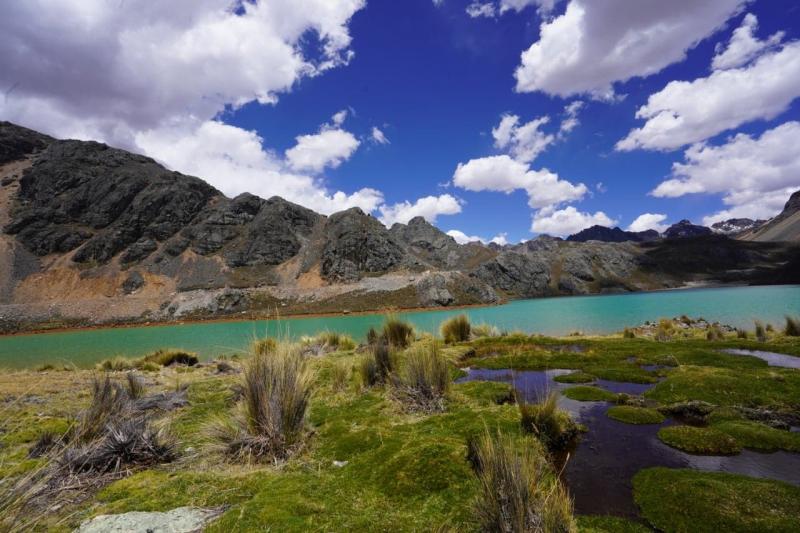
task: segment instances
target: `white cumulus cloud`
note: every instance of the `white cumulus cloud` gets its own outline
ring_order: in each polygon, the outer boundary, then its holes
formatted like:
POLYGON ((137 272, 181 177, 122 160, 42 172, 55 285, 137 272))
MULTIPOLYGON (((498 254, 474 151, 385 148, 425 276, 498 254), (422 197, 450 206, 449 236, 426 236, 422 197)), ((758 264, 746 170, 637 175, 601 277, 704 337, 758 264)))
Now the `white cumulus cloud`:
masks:
POLYGON ((526 163, 530 163, 549 146, 555 141, 555 136, 541 131, 540 127, 548 123, 550 119, 546 116, 540 117, 521 125, 518 115, 502 115, 499 125, 491 131, 495 141, 495 147, 502 149, 506 149, 514 159, 526 163))
POLYGON ((717 46, 717 52, 712 61, 712 70, 724 70, 743 66, 765 51, 778 45, 783 39, 785 33, 781 31, 777 32, 765 40, 759 40, 754 34, 758 27, 758 21, 755 15, 748 13, 744 18, 741 26, 734 31, 730 41, 726 47, 717 46))
POLYGON ((342 129, 323 129, 319 133, 299 136, 296 139, 296 145, 286 151, 285 155, 289 165, 293 169, 299 171, 308 171, 319 174, 325 167, 335 168, 351 157, 360 144, 353 134, 342 129))
POLYGON ((668 227, 668 224, 663 223, 667 220, 667 215, 663 214, 645 213, 640 215, 628 226, 627 231, 640 232, 650 230, 655 230, 662 234, 668 227))
POLYGON ((522 53, 520 64, 515 73, 517 92, 542 91, 549 94, 565 97, 577 94, 589 94, 597 98, 611 98, 614 94, 613 84, 636 77, 654 74, 671 64, 683 60, 687 50, 717 30, 746 4, 748 0, 720 0, 708 1, 686 0, 571 0, 563 14, 551 20, 545 20, 540 26, 540 39, 522 53))
POLYGON ((384 132, 377 127, 373 127, 371 131, 371 138, 375 143, 384 145, 386 144, 390 144, 390 142, 386 136, 385 136, 384 132))
POLYGON ((800 153, 797 149, 800 144, 800 122, 791 121, 766 131, 759 138, 740 133, 718 146, 700 143, 691 146, 684 154, 684 162, 674 163, 672 171, 672 177, 658 185, 651 194, 658 197, 677 197, 696 193, 721 194, 727 208, 704 219, 704 223, 711 223, 733 217, 768 218, 778 213, 792 192, 800 188, 800 153))
POLYGON ((587 187, 581 183, 575 185, 565 180, 561 180, 556 174, 546 169, 532 170, 527 164, 517 161, 506 155, 500 155, 475 159, 459 164, 453 176, 453 184, 470 191, 490 191, 510 193, 516 190, 523 190, 527 192, 529 207, 540 208, 582 199, 588 191, 587 187))
POLYGON ((610 218, 604 212, 600 211, 593 213, 582 212, 577 210, 574 206, 568 206, 563 209, 558 210, 548 209, 542 209, 534 214, 532 222, 531 231, 535 233, 552 235, 564 237, 578 232, 593 225, 612 226, 616 224, 616 220, 610 218))
POLYGON ((458 244, 465 244, 473 242, 480 242, 484 244, 493 243, 503 246, 508 244, 507 233, 501 233, 490 239, 486 239, 479 236, 470 236, 459 230, 454 229, 446 232, 446 234, 454 238, 458 244))
POLYGON ((462 209, 461 202, 456 198, 448 194, 443 194, 439 196, 428 196, 420 198, 413 203, 406 201, 390 205, 382 205, 379 209, 381 214, 379 218, 383 224, 389 227, 395 223, 407 224, 412 218, 419 216, 424 218, 433 225, 439 215, 447 215, 460 213, 462 209))
MULTIPOLYGON (((754 61, 741 67, 713 71, 709 76, 691 81, 671 81, 660 91, 649 96, 647 104, 639 108, 635 117, 647 120, 642 127, 633 129, 625 138, 618 142, 616 148, 624 151, 637 149, 670 150, 707 139, 720 133, 759 119, 768 120, 774 118, 787 109, 793 100, 800 96, 800 42, 793 42, 778 50, 769 50, 764 47, 753 53, 766 52, 754 61)), ((732 65, 741 60, 729 60, 732 65)))

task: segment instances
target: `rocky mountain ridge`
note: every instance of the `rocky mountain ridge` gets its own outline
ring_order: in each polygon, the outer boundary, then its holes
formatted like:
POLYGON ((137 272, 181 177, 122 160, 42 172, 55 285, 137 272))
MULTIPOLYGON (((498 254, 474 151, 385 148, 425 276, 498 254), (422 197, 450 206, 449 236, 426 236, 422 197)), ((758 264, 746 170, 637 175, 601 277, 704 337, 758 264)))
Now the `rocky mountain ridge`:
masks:
POLYGON ((667 241, 629 242, 565 241, 544 236, 516 245, 491 247, 476 243, 462 245, 420 217, 388 228, 356 207, 327 217, 278 197, 263 199, 247 193, 229 199, 201 179, 169 171, 151 159, 93 142, 54 139, 9 123, 0 123, 0 320, 1 330, 14 331, 44 323, 59 325, 173 320, 192 318, 370 310, 398 307, 486 304, 512 298, 658 289, 681 286, 688 282, 786 282, 795 280, 785 266, 797 260, 798 248, 768 243, 744 243, 711 235, 695 253, 701 257, 695 263, 668 259, 676 245, 667 241), (731 261, 727 264, 705 260, 709 247, 731 261))

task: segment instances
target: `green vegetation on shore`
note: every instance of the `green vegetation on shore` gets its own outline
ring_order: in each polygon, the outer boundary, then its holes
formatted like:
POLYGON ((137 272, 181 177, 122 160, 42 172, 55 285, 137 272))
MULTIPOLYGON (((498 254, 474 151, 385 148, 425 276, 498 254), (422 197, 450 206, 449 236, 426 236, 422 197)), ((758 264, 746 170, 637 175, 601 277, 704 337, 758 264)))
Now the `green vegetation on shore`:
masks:
MULTIPOLYGON (((692 417, 705 427, 670 425, 659 430, 661 440, 690 453, 729 454, 743 449, 800 451, 800 435, 782 429, 800 404, 800 371, 767 366, 760 358, 724 354, 723 348, 763 349, 800 356, 800 339, 772 331, 766 344, 729 332, 710 342, 703 334, 660 341, 642 335, 554 338, 495 332, 488 327, 442 326, 451 343, 415 333, 410 326, 393 316, 360 347, 347 337, 329 331, 294 344, 272 339, 254 341, 251 356, 203 363, 182 351, 161 351, 144 358, 102 363, 103 377, 84 370, 0 373, 0 393, 6 409, 0 420, 0 477, 10 480, 0 487, 0 515, 21 502, 8 499, 9 489, 52 470, 53 459, 76 442, 93 443, 106 438, 110 419, 143 417, 142 433, 174 454, 122 462, 123 471, 72 471, 83 491, 54 495, 45 508, 34 497, 24 516, 35 517, 32 529, 67 531, 96 514, 172 509, 184 505, 203 507, 229 506, 207 531, 397 530, 530 530, 531 520, 549 524, 545 531, 642 531, 640 524, 609 516, 574 517, 568 491, 557 479, 556 453, 580 436, 579 425, 558 407, 559 395, 577 400, 614 402, 606 412, 611 419, 630 424, 659 424, 667 417, 692 417), (571 386, 529 404, 506 383, 474 381, 453 383, 465 367, 507 369, 573 369, 555 379, 571 386), (642 396, 620 395, 591 384, 599 379, 653 384, 642 396), (508 501, 496 499, 501 486, 508 501)), ((636 499, 648 524, 665 531, 780 530, 800 517, 798 488, 772 481, 680 470, 644 470, 634 479, 636 499), (683 505, 699 526, 677 514, 683 505), (751 498, 737 509, 719 504, 751 498)))

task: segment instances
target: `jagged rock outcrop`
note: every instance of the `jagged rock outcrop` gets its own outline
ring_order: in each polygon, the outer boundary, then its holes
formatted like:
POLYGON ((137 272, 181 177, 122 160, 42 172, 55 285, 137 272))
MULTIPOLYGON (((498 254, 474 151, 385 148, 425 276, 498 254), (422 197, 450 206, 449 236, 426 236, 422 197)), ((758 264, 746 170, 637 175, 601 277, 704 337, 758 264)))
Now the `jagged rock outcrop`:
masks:
POLYGON ((767 221, 763 220, 754 220, 747 218, 734 218, 714 223, 711 227, 712 231, 719 234, 734 236, 744 232, 754 230, 763 225, 767 221))
POLYGON ((349 282, 356 281, 362 273, 382 273, 400 265, 405 257, 401 247, 392 237, 388 230, 375 218, 364 213, 361 209, 355 207, 329 216, 326 228, 326 241, 322 255, 322 275, 330 281, 349 282))
POLYGON ((448 269, 458 268, 466 265, 477 264, 494 256, 492 249, 479 243, 469 243, 465 245, 459 245, 454 238, 448 235, 428 222, 422 217, 415 217, 406 224, 395 223, 389 230, 390 235, 398 242, 404 245, 422 263, 435 268, 448 269))
POLYGON ((619 227, 610 228, 598 225, 594 225, 568 237, 567 241, 578 242, 596 241, 609 242, 625 242, 629 241, 638 242, 644 242, 658 239, 660 236, 658 232, 654 230, 649 230, 641 232, 622 231, 619 227))
POLYGON ((711 229, 706 227, 693 224, 688 219, 684 219, 672 225, 664 232, 664 236, 669 239, 686 238, 710 235, 713 233, 711 229))
POLYGON ((0 165, 23 159, 33 153, 46 147, 53 139, 50 137, 29 129, 21 127, 5 121, 0 121, 0 165))

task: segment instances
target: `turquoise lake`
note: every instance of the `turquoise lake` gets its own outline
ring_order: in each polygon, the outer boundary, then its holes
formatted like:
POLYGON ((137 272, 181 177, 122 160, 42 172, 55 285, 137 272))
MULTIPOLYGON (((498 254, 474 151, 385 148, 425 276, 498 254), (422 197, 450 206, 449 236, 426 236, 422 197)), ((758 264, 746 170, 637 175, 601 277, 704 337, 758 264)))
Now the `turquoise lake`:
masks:
MULTIPOLYGON (((754 318, 780 325, 786 315, 800 315, 800 286, 772 286, 711 288, 628 294, 517 300, 501 306, 400 313, 420 330, 436 333, 441 322, 453 315, 466 313, 474 324, 483 322, 504 329, 551 335, 565 335, 577 330, 589 334, 610 333, 651 320, 683 314, 752 329, 754 318)), ((361 341, 369 328, 379 326, 383 319, 382 314, 305 318, 294 318, 277 321, 230 321, 144 327, 98 329, 0 337, 0 367, 13 368, 33 367, 45 363, 73 363, 84 368, 111 356, 140 356, 160 348, 180 348, 196 352, 205 360, 221 354, 241 353, 254 338, 267 335, 300 336, 330 330, 346 333, 361 341)))

